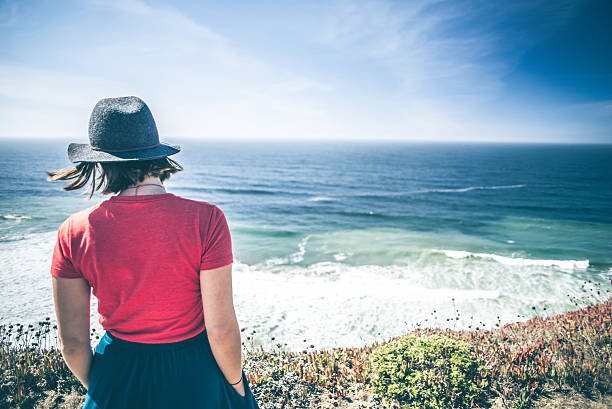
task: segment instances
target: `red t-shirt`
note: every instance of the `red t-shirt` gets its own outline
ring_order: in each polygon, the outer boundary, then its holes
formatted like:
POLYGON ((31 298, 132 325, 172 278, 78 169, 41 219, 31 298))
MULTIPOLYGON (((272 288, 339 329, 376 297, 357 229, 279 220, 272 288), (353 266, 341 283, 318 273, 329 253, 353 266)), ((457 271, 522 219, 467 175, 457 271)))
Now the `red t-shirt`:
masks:
POLYGON ((177 342, 194 336, 205 329, 200 284, 200 270, 208 270, 231 264, 233 260, 230 232, 223 212, 217 206, 201 201, 196 201, 165 193, 166 194, 131 196, 113 196, 98 204, 71 215, 60 225, 51 263, 51 275, 64 278, 86 278, 98 300, 99 321, 104 329, 120 338, 134 342, 155 343, 177 342))

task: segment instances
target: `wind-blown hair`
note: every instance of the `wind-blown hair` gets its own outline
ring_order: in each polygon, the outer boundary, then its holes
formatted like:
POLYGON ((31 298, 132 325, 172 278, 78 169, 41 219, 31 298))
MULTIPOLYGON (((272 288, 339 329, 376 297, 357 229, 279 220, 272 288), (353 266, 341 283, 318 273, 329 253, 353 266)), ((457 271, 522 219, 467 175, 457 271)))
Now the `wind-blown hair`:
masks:
POLYGON ((106 162, 79 162, 76 166, 56 171, 44 171, 48 176, 47 181, 68 180, 75 179, 62 188, 67 191, 77 190, 86 185, 92 177, 91 190, 88 199, 92 197, 95 191, 100 189, 103 183, 106 183, 100 194, 106 195, 119 192, 143 180, 148 176, 157 177, 163 182, 173 174, 183 170, 181 165, 168 157, 156 158, 158 159, 128 161, 106 162), (101 174, 96 177, 96 170, 101 174))

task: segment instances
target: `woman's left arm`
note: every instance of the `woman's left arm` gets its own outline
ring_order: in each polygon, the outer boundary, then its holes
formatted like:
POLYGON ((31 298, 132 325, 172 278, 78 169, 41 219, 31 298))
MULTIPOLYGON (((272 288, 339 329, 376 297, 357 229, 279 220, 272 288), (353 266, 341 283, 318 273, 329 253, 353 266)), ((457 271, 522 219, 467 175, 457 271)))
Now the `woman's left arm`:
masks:
POLYGON ((89 374, 93 355, 90 342, 90 287, 88 281, 83 278, 66 278, 52 277, 53 283, 53 290, 58 327, 58 333, 62 355, 69 368, 87 389, 89 385, 89 374))

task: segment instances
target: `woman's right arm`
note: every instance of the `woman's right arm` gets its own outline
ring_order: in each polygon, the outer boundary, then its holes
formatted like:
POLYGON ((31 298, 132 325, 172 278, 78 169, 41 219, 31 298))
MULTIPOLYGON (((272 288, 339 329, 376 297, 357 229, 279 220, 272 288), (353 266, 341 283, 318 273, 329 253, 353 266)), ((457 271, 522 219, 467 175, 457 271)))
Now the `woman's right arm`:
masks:
POLYGON ((229 383, 235 383, 241 380, 237 385, 233 386, 240 395, 245 396, 245 390, 242 380, 242 364, 240 332, 233 304, 232 279, 232 265, 230 264, 219 268, 200 271, 200 282, 206 331, 212 352, 219 367, 229 383))

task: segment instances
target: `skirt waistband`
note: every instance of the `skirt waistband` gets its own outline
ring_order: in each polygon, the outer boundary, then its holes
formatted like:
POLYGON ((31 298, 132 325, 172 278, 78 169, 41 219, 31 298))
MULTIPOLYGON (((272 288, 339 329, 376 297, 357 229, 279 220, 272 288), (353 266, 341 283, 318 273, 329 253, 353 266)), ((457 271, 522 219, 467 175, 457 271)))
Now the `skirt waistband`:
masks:
POLYGON ((206 330, 203 330, 202 332, 190 338, 176 342, 166 343, 142 343, 121 339, 107 331, 105 333, 101 340, 113 345, 115 347, 123 349, 127 349, 133 351, 163 351, 180 349, 191 346, 204 343, 208 343, 208 339, 206 335, 206 330))

